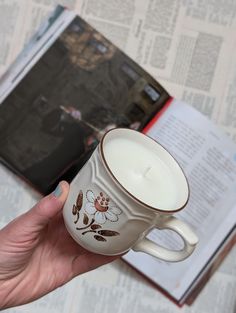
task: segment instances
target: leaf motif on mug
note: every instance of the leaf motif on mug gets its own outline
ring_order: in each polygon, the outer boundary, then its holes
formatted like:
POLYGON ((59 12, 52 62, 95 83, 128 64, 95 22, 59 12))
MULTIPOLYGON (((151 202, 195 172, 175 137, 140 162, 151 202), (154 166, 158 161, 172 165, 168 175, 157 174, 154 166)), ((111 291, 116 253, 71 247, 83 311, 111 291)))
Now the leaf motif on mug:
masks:
POLYGON ((94 225, 91 225, 91 229, 94 230, 101 228, 101 225, 96 224, 92 224, 94 225))
POLYGON ((76 205, 73 205, 72 214, 75 215, 77 214, 77 209, 76 205))
POLYGON ((119 233, 115 231, 107 230, 102 230, 98 231, 98 234, 109 237, 111 236, 115 236, 119 235, 119 233))
POLYGON ((83 223, 86 225, 88 224, 89 220, 88 216, 84 213, 83 223))
POLYGON ((77 198, 76 202, 77 210, 80 211, 82 207, 83 203, 83 193, 81 189, 80 191, 77 198))
POLYGON ((103 237, 98 235, 94 235, 94 238, 98 241, 103 241, 103 242, 107 240, 103 237))

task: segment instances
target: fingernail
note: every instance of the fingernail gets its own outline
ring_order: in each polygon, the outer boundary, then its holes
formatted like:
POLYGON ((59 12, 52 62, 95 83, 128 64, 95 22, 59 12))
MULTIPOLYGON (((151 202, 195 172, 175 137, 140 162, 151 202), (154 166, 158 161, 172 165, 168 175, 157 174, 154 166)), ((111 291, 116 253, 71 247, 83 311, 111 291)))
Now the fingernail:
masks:
POLYGON ((62 189, 60 185, 60 183, 53 192, 53 195, 58 198, 60 197, 62 193, 62 189))

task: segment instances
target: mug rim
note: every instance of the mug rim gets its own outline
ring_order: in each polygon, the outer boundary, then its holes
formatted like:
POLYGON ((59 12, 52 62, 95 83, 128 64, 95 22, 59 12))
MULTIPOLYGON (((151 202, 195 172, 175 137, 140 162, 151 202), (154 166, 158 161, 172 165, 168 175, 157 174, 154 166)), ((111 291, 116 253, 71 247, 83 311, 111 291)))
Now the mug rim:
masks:
POLYGON ((179 163, 175 158, 163 145, 159 143, 149 136, 144 133, 132 129, 121 127, 117 127, 109 130, 104 134, 100 142, 99 147, 99 153, 101 157, 106 169, 111 177, 118 186, 127 194, 133 199, 140 204, 154 211, 157 211, 161 213, 174 213, 182 210, 187 204, 189 200, 190 196, 190 189, 188 180, 185 173, 179 163), (103 146, 104 146, 104 141, 107 135, 114 130, 123 130, 132 132, 136 132, 149 139, 156 143, 158 145, 162 147, 171 157, 175 162, 179 168, 183 175, 186 181, 187 185, 187 195, 186 200, 183 205, 182 205, 176 209, 172 210, 167 210, 155 207, 152 206, 142 201, 126 189, 116 177, 113 173, 106 160, 106 159, 103 146))

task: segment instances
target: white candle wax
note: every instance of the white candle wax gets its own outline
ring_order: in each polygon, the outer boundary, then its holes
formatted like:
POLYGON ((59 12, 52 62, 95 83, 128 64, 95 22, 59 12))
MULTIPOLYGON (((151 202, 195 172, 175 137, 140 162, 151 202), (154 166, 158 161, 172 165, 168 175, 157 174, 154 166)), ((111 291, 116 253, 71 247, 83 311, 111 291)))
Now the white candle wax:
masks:
MULTIPOLYGON (((136 198, 151 207, 170 210, 175 206, 177 198, 177 192, 176 179, 174 178, 174 174, 165 163, 158 155, 158 154, 155 150, 151 150, 149 145, 146 146, 145 143, 136 142, 136 141, 129 138, 122 138, 118 137, 106 141, 103 148, 105 160, 108 166, 115 177, 124 188, 136 198)), ((156 144, 154 141, 153 143, 154 147, 156 144)))

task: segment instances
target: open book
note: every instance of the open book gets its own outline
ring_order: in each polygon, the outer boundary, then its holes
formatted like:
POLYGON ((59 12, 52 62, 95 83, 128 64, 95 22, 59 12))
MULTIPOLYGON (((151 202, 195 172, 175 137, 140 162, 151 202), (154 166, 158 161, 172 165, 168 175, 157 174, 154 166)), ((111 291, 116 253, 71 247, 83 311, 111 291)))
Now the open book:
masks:
MULTIPOLYGON (((189 205, 180 214, 196 231, 200 239, 199 247, 189 259, 181 263, 171 264, 162 262, 141 253, 129 252, 123 259, 150 279, 177 302, 182 303, 194 295, 205 277, 209 274, 212 264, 216 264, 233 243, 235 231, 236 213, 236 196, 234 191, 236 186, 236 176, 235 145, 204 117, 192 108, 171 98, 164 88, 139 66, 78 16, 59 6, 37 32, 14 63, 0 80, 0 157, 5 164, 42 193, 48 193, 61 178, 72 179, 77 172, 88 158, 106 130, 118 126, 134 128, 145 132, 166 147, 176 158, 183 167, 190 181, 191 195, 189 205)), ((181 245, 178 239, 168 232, 160 238, 157 230, 150 233, 150 238, 171 247, 181 245)))
MULTIPOLYGON (((199 238, 199 243, 193 255, 182 262, 176 263, 167 263, 143 254, 137 255, 133 250, 122 258, 158 285, 168 294, 181 304, 186 301, 191 303, 221 259, 236 242, 236 195, 235 191, 236 185, 236 146, 214 125, 207 118, 185 103, 173 99, 169 101, 144 130, 144 132, 162 144, 178 161, 184 170, 190 185, 190 198, 188 204, 181 212, 176 214, 194 228, 199 238)), ((148 238, 172 249, 181 247, 181 243, 174 233, 168 230, 164 235, 163 231, 153 230, 148 238)))
POLYGON ((0 157, 6 165, 23 177, 42 193, 47 193, 54 189, 59 180, 64 179, 71 180, 88 158, 107 129, 120 126, 142 130, 147 123, 164 104, 169 97, 166 91, 149 75, 140 67, 110 42, 79 17, 62 7, 58 7, 54 13, 37 32, 13 65, 1 79, 0 94, 0 157))

